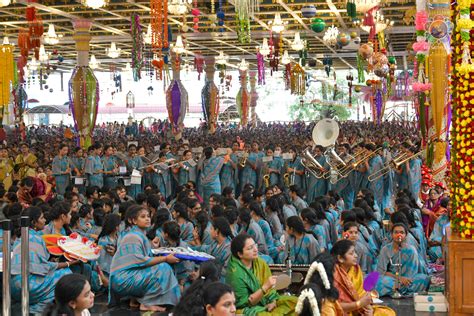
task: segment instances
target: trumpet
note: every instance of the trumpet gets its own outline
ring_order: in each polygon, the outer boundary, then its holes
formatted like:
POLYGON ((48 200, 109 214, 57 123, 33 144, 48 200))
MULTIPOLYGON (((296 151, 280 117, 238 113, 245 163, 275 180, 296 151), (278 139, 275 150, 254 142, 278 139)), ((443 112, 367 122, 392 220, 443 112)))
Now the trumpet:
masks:
POLYGON ((306 169, 315 177, 321 179, 326 178, 329 174, 318 161, 314 158, 310 152, 310 151, 309 147, 304 150, 303 150, 302 154, 301 163, 305 169, 306 169))
POLYGON ((368 181, 372 182, 377 180, 390 172, 392 169, 395 170, 399 169, 402 165, 415 158, 423 154, 424 154, 424 150, 423 150, 411 155, 406 152, 404 152, 400 154, 382 168, 376 171, 368 176, 368 181))
POLYGON ((243 168, 246 166, 247 160, 249 155, 248 152, 244 152, 242 155, 242 156, 239 161, 239 165, 243 168))
POLYGON ((285 174, 284 172, 283 179, 285 187, 289 188, 290 186, 290 175, 287 171, 285 174))

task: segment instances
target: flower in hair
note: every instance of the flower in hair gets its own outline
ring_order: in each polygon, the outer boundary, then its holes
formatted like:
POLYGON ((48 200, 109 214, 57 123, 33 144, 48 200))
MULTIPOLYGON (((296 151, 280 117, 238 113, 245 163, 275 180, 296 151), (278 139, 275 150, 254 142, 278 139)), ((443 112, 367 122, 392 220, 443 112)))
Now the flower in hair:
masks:
POLYGON ((295 310, 297 314, 301 314, 301 313, 303 309, 304 300, 307 299, 309 301, 313 315, 314 316, 320 316, 320 313, 316 298, 314 293, 312 289, 308 288, 310 289, 305 289, 303 290, 298 298, 298 301, 295 310))
POLYGON ((315 271, 318 271, 319 274, 323 283, 325 289, 328 290, 332 287, 330 283, 325 269, 323 264, 320 262, 314 261, 311 265, 309 269, 305 279, 304 282, 305 285, 308 284, 311 278, 315 271))

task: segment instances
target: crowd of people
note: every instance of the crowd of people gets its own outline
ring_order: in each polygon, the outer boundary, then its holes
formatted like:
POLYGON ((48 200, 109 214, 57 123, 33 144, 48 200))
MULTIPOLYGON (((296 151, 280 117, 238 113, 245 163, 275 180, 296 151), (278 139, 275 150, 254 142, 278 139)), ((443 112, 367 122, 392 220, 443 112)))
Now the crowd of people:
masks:
POLYGON ((415 124, 399 122, 386 122, 378 125, 368 122, 340 122, 340 135, 333 149, 314 144, 311 138, 314 124, 296 123, 275 123, 240 129, 230 126, 219 126, 214 134, 207 133, 205 127, 185 129, 179 141, 174 140, 166 122, 155 122, 148 128, 137 122, 126 125, 112 124, 97 126, 93 135, 94 143, 86 149, 76 147, 74 136, 68 127, 31 127, 23 131, 24 141, 18 141, 19 131, 8 135, 6 145, 0 150, 1 218, 11 219, 15 227, 12 263, 12 301, 21 301, 21 286, 19 217, 30 217, 30 310, 48 315, 86 313, 93 303, 94 293, 108 293, 111 306, 127 299, 131 307, 153 311, 173 310, 173 315, 266 315, 316 315, 315 307, 325 315, 362 314, 392 315, 393 310, 372 304, 372 296, 362 288, 364 276, 378 270, 380 277, 375 287, 380 297, 398 293, 407 296, 429 289, 429 263, 442 262, 441 243, 445 226, 449 224, 448 193, 444 184, 421 180, 422 159, 418 155, 420 139, 415 124), (43 237, 50 234, 69 235, 74 232, 95 241, 101 247, 99 260, 86 263, 51 254, 43 237), (271 271, 272 264, 289 263, 308 267, 305 284, 298 292, 284 295, 274 289, 278 278, 271 271), (201 264, 188 260, 180 260, 175 255, 153 256, 152 250, 160 247, 184 247, 212 255, 216 259, 201 264))

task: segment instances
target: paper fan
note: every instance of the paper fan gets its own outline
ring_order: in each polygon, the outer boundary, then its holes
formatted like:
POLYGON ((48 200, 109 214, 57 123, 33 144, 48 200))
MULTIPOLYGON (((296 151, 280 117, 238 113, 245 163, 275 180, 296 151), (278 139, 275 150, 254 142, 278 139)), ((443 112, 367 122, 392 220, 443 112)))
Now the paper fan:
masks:
POLYGON ((368 292, 372 291, 375 287, 378 281, 380 276, 379 272, 375 271, 373 272, 368 274, 365 279, 363 285, 364 290, 367 292, 368 292))

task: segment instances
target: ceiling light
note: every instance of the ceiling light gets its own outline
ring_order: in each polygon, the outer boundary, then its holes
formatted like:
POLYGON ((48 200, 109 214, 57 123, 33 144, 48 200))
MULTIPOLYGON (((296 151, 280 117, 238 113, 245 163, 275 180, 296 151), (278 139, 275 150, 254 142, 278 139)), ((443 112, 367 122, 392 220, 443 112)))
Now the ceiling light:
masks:
POLYGON ((265 38, 264 37, 262 45, 258 47, 258 51, 261 55, 266 56, 268 56, 270 54, 271 50, 268 44, 268 40, 265 38))
POLYGON ((51 45, 55 45, 59 43, 59 36, 56 34, 54 25, 53 24, 49 24, 48 30, 47 34, 44 35, 44 42, 47 44, 51 45))
POLYGON ((48 61, 49 59, 49 54, 47 53, 46 52, 43 44, 41 44, 39 51, 39 61, 43 63, 48 61))
POLYGON ((117 58, 119 57, 121 53, 121 49, 119 48, 117 49, 115 42, 112 42, 110 48, 106 48, 106 54, 111 58, 117 58))
POLYGON ((95 55, 91 55, 91 57, 89 63, 89 67, 92 69, 97 69, 99 67, 100 63, 96 60, 95 55))
POLYGON ((283 22, 281 19, 280 13, 276 13, 273 22, 269 22, 270 25, 271 23, 271 30, 276 33, 280 33, 284 31, 286 26, 287 22, 283 22))
POLYGON ((379 0, 354 0, 354 2, 356 7, 356 11, 359 12, 365 13, 371 9, 379 5, 381 1, 379 0))
POLYGON ((181 54, 185 52, 185 48, 183 43, 181 35, 178 35, 176 39, 176 42, 172 48, 173 52, 175 52, 177 54, 181 54))
POLYGON ((300 39, 300 33, 298 32, 296 32, 295 35, 293 42, 291 44, 292 49, 297 51, 301 51, 304 47, 305 42, 300 39))
POLYGON ((32 57, 31 61, 29 62, 28 63, 28 70, 31 71, 36 71, 39 67, 41 65, 40 62, 37 61, 35 57, 32 57))
POLYGON ((0 0, 0 7, 4 7, 9 5, 11 1, 9 0, 0 0))
POLYGON ((82 4, 93 9, 98 9, 107 5, 109 1, 110 0, 82 0, 82 4))
POLYGON ((182 15, 187 13, 188 11, 188 4, 190 5, 192 2, 192 0, 171 0, 168 4, 168 12, 173 15, 182 15))
POLYGON ((150 45, 152 44, 152 40, 153 36, 152 37, 152 32, 151 23, 150 25, 149 23, 146 34, 145 32, 143 36, 144 43, 150 45))
POLYGON ((220 51, 219 56, 216 57, 215 62, 217 64, 221 65, 225 65, 227 63, 228 57, 229 56, 224 55, 223 51, 220 51))
POLYGON ((284 66, 285 65, 289 64, 291 61, 291 59, 290 58, 287 50, 285 50, 281 60, 281 62, 284 66))
POLYGON ((245 60, 244 57, 241 62, 241 63, 238 64, 238 66, 239 70, 244 71, 248 69, 248 64, 245 60))

